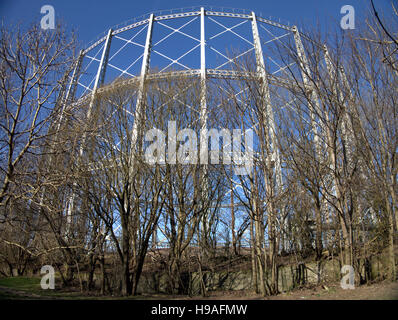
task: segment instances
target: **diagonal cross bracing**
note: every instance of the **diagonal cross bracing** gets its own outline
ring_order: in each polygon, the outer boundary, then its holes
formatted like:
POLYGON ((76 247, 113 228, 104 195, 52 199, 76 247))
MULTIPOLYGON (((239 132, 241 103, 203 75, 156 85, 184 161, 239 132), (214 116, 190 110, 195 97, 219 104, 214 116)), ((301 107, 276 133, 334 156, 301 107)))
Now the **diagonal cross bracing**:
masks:
POLYGON ((179 59, 175 60, 171 58, 166 55, 163 54, 156 50, 152 50, 152 52, 153 52, 173 62, 172 63, 171 65, 175 63, 176 64, 177 64, 188 70, 190 70, 192 69, 188 67, 178 61, 178 60, 179 59))
POLYGON ((284 70, 287 69, 291 67, 291 66, 296 64, 297 63, 293 62, 286 66, 282 67, 273 59, 271 58, 273 57, 268 57, 270 61, 276 65, 279 69, 276 71, 272 72, 272 75, 274 75, 279 72, 283 71, 286 75, 290 75, 284 70))
POLYGON ((280 39, 285 37, 289 35, 291 35, 290 31, 289 33, 284 34, 280 36, 274 38, 263 43, 264 44, 272 43, 272 42, 280 39))
MULTIPOLYGON (((132 66, 132 65, 142 57, 142 54, 135 62, 126 69, 124 70, 108 62, 107 66, 109 66, 115 69, 116 70, 120 71, 121 73, 118 77, 118 78, 124 74, 127 74, 131 76, 132 77, 136 77, 136 76, 126 71, 132 66)), ((100 62, 100 60, 99 59, 88 56, 87 57, 94 60, 98 62, 100 62)))
MULTIPOLYGON (((276 40, 281 44, 287 49, 291 51, 292 51, 291 48, 290 48, 284 43, 280 40, 283 37, 278 37, 274 35, 274 34, 261 24, 260 23, 260 27, 263 29, 273 37, 273 40, 276 40)), ((290 32, 289 34, 291 34, 290 32)))
POLYGON ((253 43, 248 40, 235 32, 233 29, 243 24, 248 22, 248 20, 245 20, 241 22, 230 28, 227 27, 221 23, 216 20, 212 18, 208 17, 208 19, 214 22, 224 28, 225 30, 209 38, 209 40, 212 40, 222 34, 228 31, 232 33, 246 42, 253 46, 253 43))
POLYGON ((229 58, 221 53, 219 51, 212 47, 210 47, 211 49, 222 56, 228 60, 224 63, 215 68, 216 71, 225 65, 229 63, 233 63, 233 62, 241 57, 246 54, 254 50, 254 47, 250 48, 242 53, 232 58, 229 58))
MULTIPOLYGON (((175 63, 177 63, 183 66, 183 64, 178 63, 179 60, 183 58, 183 57, 187 55, 200 46, 200 44, 198 44, 183 54, 175 60, 172 60, 172 63, 171 63, 162 69, 160 72, 162 72, 168 68, 175 63)), ((193 70, 191 68, 187 67, 185 67, 189 70, 193 70)))
MULTIPOLYGON (((85 68, 82 73, 83 74, 85 74, 88 68, 89 68, 93 61, 97 61, 93 59, 96 58, 100 52, 102 52, 105 46, 105 42, 99 49, 95 55, 94 54, 94 58, 87 55, 84 56, 87 57, 91 60, 90 61, 85 68)), ((88 91, 86 90, 93 91, 90 88, 96 77, 94 76, 88 85, 87 87, 79 82, 81 81, 77 81, 78 84, 84 88, 85 88, 84 92, 80 95, 83 96, 88 91)), ((78 79, 78 80, 81 78, 81 74, 78 79)))
POLYGON ((178 28, 174 28, 165 24, 165 23, 158 22, 158 24, 163 26, 167 28, 172 30, 172 32, 165 36, 160 40, 154 44, 152 45, 155 46, 159 44, 168 38, 175 33, 177 33, 181 34, 198 42, 200 42, 200 40, 188 34, 181 31, 181 29, 188 25, 194 21, 199 17, 195 17, 178 28))
POLYGON ((120 36, 116 36, 115 34, 114 38, 116 38, 125 42, 125 44, 118 49, 109 59, 110 62, 123 48, 124 48, 129 44, 133 44, 139 46, 139 47, 143 47, 145 46, 138 43, 131 41, 133 40, 144 30, 147 28, 147 25, 146 25, 140 29, 134 36, 129 39, 126 39, 120 36))

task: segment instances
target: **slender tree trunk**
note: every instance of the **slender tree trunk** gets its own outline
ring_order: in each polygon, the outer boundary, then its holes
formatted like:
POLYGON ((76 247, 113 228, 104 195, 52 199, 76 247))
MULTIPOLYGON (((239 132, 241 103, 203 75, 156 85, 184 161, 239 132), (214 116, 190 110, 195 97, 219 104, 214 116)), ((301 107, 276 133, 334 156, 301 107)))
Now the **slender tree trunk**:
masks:
POLYGON ((231 178, 231 184, 230 188, 231 192, 230 198, 231 212, 231 225, 232 239, 232 243, 233 251, 235 255, 238 255, 237 244, 237 242, 235 230, 235 215, 234 204, 233 187, 233 183, 231 178))
POLYGON ((317 205, 316 203, 315 209, 316 229, 316 252, 317 274, 317 281, 318 285, 319 285, 321 281, 322 267, 322 253, 323 249, 322 238, 322 220, 320 202, 318 197, 317 205))
POLYGON ((256 245, 254 235, 254 222, 252 216, 251 218, 250 225, 251 253, 252 276, 252 286, 255 292, 259 294, 258 285, 258 271, 256 259, 256 245))
POLYGON ((102 274, 101 279, 101 295, 103 295, 105 294, 106 280, 105 260, 104 256, 102 255, 100 259, 101 273, 102 274))
POLYGON ((259 275, 260 287, 260 291, 261 295, 266 296, 265 278, 263 266, 263 260, 264 262, 262 251, 263 251, 261 247, 261 238, 260 231, 261 229, 257 220, 256 223, 256 252, 258 271, 259 275))
POLYGON ((130 276, 129 264, 129 259, 125 256, 123 263, 122 286, 122 294, 125 296, 130 296, 132 293, 132 288, 130 276))
POLYGON ((130 271, 130 241, 129 236, 128 225, 126 221, 123 221, 127 218, 122 218, 122 254, 123 254, 122 261, 122 294, 125 296, 130 296, 132 293, 132 288, 130 276, 131 276, 130 271))
POLYGON ((350 237, 346 222, 344 218, 340 216, 340 222, 342 233, 343 240, 342 243, 342 261, 343 265, 352 265, 351 259, 350 248, 350 237))
POLYGON ((269 259, 271 271, 270 288, 271 286, 271 294, 277 294, 278 292, 278 283, 277 264, 276 259, 277 253, 275 225, 274 211, 273 204, 272 205, 270 201, 268 214, 269 216, 268 228, 269 240, 269 259))
POLYGON ((389 233, 389 245, 388 250, 389 254, 389 265, 390 263, 389 272, 389 277, 391 281, 395 281, 396 279, 396 268, 395 264, 394 243, 394 221, 392 209, 387 195, 385 196, 386 200, 386 205, 388 217, 389 233))
POLYGON ((94 278, 95 266, 97 259, 93 257, 95 256, 92 253, 89 258, 89 264, 88 269, 89 267, 88 273, 87 290, 90 291, 93 287, 94 278))
POLYGON ((257 177, 254 173, 254 185, 252 182, 251 186, 253 201, 253 207, 255 226, 255 250, 256 254, 257 266, 256 271, 258 271, 259 280, 260 282, 259 287, 261 295, 266 296, 265 277, 263 266, 266 266, 266 262, 264 265, 263 262, 265 259, 265 248, 263 248, 263 240, 264 230, 263 225, 264 221, 263 220, 263 216, 260 212, 260 210, 258 207, 258 191, 256 187, 257 183, 257 177))

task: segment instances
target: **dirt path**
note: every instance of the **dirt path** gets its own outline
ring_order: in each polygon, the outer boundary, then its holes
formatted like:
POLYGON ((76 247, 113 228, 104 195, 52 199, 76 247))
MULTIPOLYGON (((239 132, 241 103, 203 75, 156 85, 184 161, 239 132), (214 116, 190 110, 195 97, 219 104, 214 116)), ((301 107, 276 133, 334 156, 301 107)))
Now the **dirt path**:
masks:
POLYGON ((19 299, 40 299, 43 297, 42 296, 22 290, 19 290, 7 287, 1 286, 0 287, 0 297, 19 299))
MULTIPOLYGON (((204 299, 215 300, 398 300, 398 282, 393 283, 386 281, 375 284, 361 286, 351 290, 344 290, 337 284, 326 286, 318 287, 311 289, 300 289, 287 293, 283 293, 276 296, 265 298, 259 295, 254 295, 244 291, 234 292, 211 292, 209 297, 204 298, 199 296, 192 297, 182 296, 156 295, 146 295, 135 297, 133 299, 153 299, 200 300, 204 299)), ((8 287, 0 286, 0 298, 11 299, 57 299, 70 298, 66 292, 64 298, 62 294, 56 296, 47 296, 30 293, 27 291, 14 289, 8 287)), ((91 297, 74 295, 74 299, 89 299, 91 297)), ((96 299, 115 299, 115 297, 96 297, 96 299)))
MULTIPOLYGON (((298 289, 292 292, 279 294, 280 295, 265 298, 259 295, 249 295, 243 292, 238 292, 234 293, 228 292, 219 292, 213 293, 206 299, 225 300, 233 299, 252 300, 330 300, 398 300, 398 282, 393 283, 386 281, 369 285, 364 285, 351 290, 344 290, 337 284, 336 284, 308 289, 298 289)), ((192 299, 204 299, 200 297, 195 297, 192 299)))
POLYGON ((293 299, 298 300, 398 300, 398 282, 393 283, 385 281, 380 283, 369 285, 364 285, 351 290, 344 290, 339 285, 335 285, 328 287, 319 287, 315 289, 308 289, 300 290, 287 294, 282 294, 278 296, 269 298, 273 300, 289 300, 293 299))

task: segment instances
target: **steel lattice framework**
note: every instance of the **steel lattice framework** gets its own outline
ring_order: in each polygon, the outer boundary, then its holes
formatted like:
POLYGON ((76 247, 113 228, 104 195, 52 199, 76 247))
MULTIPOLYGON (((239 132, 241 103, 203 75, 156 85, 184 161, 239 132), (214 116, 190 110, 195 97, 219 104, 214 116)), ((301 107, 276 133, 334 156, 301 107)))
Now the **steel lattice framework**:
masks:
POLYGON ((296 26, 288 26, 257 16, 254 12, 248 13, 240 13, 210 10, 206 10, 202 7, 191 11, 160 15, 151 14, 144 19, 114 30, 110 29, 105 35, 81 51, 72 78, 67 95, 68 101, 78 99, 80 103, 90 98, 94 92, 99 92, 108 89, 102 85, 121 77, 129 77, 126 84, 144 79, 158 79, 176 76, 188 76, 206 78, 219 78, 240 79, 246 75, 231 69, 231 65, 236 59, 249 54, 255 54, 258 65, 265 67, 264 61, 270 62, 270 67, 274 67, 268 77, 270 82, 278 83, 283 86, 287 81, 282 77, 277 77, 287 68, 280 65, 267 51, 265 47, 290 36, 300 36, 296 26), (225 49, 232 48, 241 48, 245 45, 244 49, 234 57, 229 56, 225 49), (156 67, 160 70, 154 74, 148 72, 152 67, 156 67), (173 53, 169 53, 173 47, 177 49, 173 53), (129 59, 119 59, 122 55, 129 59), (186 44, 177 41, 182 39, 186 44))
MULTIPOLYGON (((233 63, 242 56, 253 55, 257 65, 257 76, 266 82, 282 86, 290 85, 286 71, 287 66, 272 55, 271 49, 275 42, 283 44, 283 40, 292 37, 296 44, 299 56, 305 55, 298 29, 294 26, 289 26, 258 16, 253 12, 237 9, 207 9, 201 7, 188 10, 183 9, 171 10, 170 14, 151 14, 141 20, 110 30, 102 37, 80 52, 66 95, 66 101, 80 104, 88 102, 92 105, 96 94, 110 89, 112 85, 103 85, 121 78, 116 84, 122 86, 138 82, 140 90, 137 101, 136 116, 140 110, 144 81, 184 76, 200 78, 203 84, 203 90, 206 90, 205 79, 232 79, 253 78, 253 74, 238 71, 233 68, 233 63), (238 48, 239 52, 232 57, 228 52, 229 48, 238 48), (156 73, 150 72, 153 67, 160 69, 156 73), (270 71, 265 73, 266 68, 270 71)), ((199 109, 202 117, 206 117, 206 93, 199 109)), ((267 108, 270 118, 271 134, 276 132, 273 120, 272 108, 267 108)), ((273 159, 279 159, 279 155, 274 154, 273 159)), ((279 160, 276 170, 280 172, 279 160)), ((274 144, 275 137, 271 137, 274 144)), ((88 113, 92 112, 90 106, 88 113)))
MULTIPOLYGON (((309 66, 302 40, 303 36, 297 27, 283 24, 258 16, 253 12, 234 9, 217 9, 201 7, 197 8, 173 10, 168 14, 150 14, 123 26, 108 30, 106 34, 81 51, 75 65, 65 96, 65 104, 89 104, 87 117, 90 117, 96 94, 109 90, 115 85, 126 86, 134 83, 138 88, 133 129, 133 146, 137 135, 137 123, 144 98, 144 82, 184 76, 200 79, 202 94, 199 112, 202 126, 206 126, 207 114, 206 83, 207 79, 224 79, 239 80, 256 77, 261 78, 267 91, 266 96, 269 101, 265 101, 270 135, 270 143, 276 147, 276 126, 270 100, 269 88, 270 84, 282 87, 291 86, 291 73, 294 68, 305 85, 312 87, 308 78, 309 66), (287 41, 294 44, 295 55, 300 58, 301 65, 289 64, 277 57, 273 50, 276 44, 284 46, 287 41), (233 63, 244 56, 251 56, 256 63, 256 74, 236 70, 233 63), (238 53, 229 54, 231 48, 238 49, 238 53)), ((283 186, 280 155, 277 148, 272 147, 272 157, 275 162, 275 176, 277 189, 283 186)), ((314 124, 314 140, 320 151, 321 147, 316 133, 319 128, 314 124)), ((316 108, 319 102, 314 92, 313 101, 316 108)), ((73 197, 71 198, 68 211, 72 211, 73 197)), ((325 47, 326 64, 329 58, 325 47)))

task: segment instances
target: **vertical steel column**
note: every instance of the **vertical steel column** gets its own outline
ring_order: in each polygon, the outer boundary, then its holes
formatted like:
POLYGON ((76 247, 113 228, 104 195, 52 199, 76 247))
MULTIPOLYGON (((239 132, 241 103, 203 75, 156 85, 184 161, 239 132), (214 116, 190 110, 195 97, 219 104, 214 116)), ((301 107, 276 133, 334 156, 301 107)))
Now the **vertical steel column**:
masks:
MULTIPOLYGON (((360 120, 360 117, 357 110, 356 109, 351 107, 350 103, 348 103, 348 109, 351 114, 352 117, 356 120, 358 125, 362 128, 362 124, 360 120)), ((344 69, 341 65, 339 69, 342 81, 345 88, 350 88, 346 74, 344 69)), ((363 171, 364 164, 362 160, 360 158, 359 161, 359 168, 361 172, 360 174, 364 180, 367 180, 366 176, 363 171)), ((353 125, 353 121, 348 117, 348 119, 350 126, 351 137, 354 137, 353 125)), ((351 101, 353 99, 353 95, 350 89, 349 93, 349 97, 351 101)), ((374 161, 374 157, 372 153, 368 154, 372 160, 373 161, 374 161)), ((360 130, 361 135, 364 139, 363 130, 360 130)))
MULTIPOLYGON (((150 53, 151 49, 152 33, 153 28, 154 14, 151 14, 148 20, 147 34, 142 63, 141 70, 139 88, 136 105, 136 108, 134 117, 134 121, 131 140, 131 148, 135 147, 137 142, 139 131, 141 129, 143 120, 142 117, 143 107, 144 103, 143 102, 145 91, 145 82, 147 74, 149 67, 150 53)), ((134 169, 134 163, 131 164, 132 172, 134 169)))
POLYGON ((207 120, 208 116, 207 107, 207 100, 206 93, 207 95, 206 80, 206 67, 205 44, 206 46, 205 37, 205 11, 202 6, 200 13, 200 48, 201 52, 200 59, 201 66, 200 73, 200 117, 201 137, 200 141, 207 141, 206 138, 205 132, 204 132, 207 127, 207 120))
MULTIPOLYGON (((200 48, 201 52, 200 59, 201 66, 200 73, 200 136, 200 142, 204 141, 208 143, 205 132, 207 128, 208 111, 207 110, 207 103, 206 72, 206 61, 205 48, 206 44, 205 39, 205 11, 203 7, 201 7, 200 12, 200 48)), ((202 196, 203 206, 205 200, 208 196, 208 190, 207 169, 207 164, 200 164, 204 167, 201 172, 202 182, 201 180, 202 188, 202 196)), ((207 213, 204 213, 202 223, 202 235, 205 239, 203 240, 207 241, 206 236, 206 232, 208 232, 207 213)), ((199 164, 200 162, 200 155, 199 157, 199 164)))
MULTIPOLYGON (((266 123, 264 124, 266 128, 266 134, 270 135, 271 154, 267 154, 267 157, 271 157, 274 162, 275 188, 271 185, 269 187, 271 192, 276 194, 280 192, 282 188, 282 177, 280 156, 277 144, 276 128, 273 110, 272 109, 268 80, 266 72, 262 47, 259 35, 256 15, 252 11, 252 29, 254 44, 256 60, 257 73, 260 77, 262 81, 262 93, 265 100, 263 103, 265 103, 265 109, 266 123)), ((268 224, 268 236, 270 251, 277 250, 275 238, 276 227, 275 223, 278 219, 274 211, 275 209, 273 205, 268 212, 270 220, 274 220, 268 224), (274 217, 271 219, 271 215, 274 217)), ((271 271, 274 275, 275 269, 275 263, 272 263, 271 271)), ((284 215, 283 210, 278 213, 284 215)))
MULTIPOLYGON (((79 74, 83 57, 84 57, 83 50, 80 50, 79 56, 75 62, 70 82, 66 93, 65 96, 62 100, 61 105, 62 103, 61 112, 58 119, 56 120, 55 124, 56 128, 55 133, 55 137, 57 137, 61 126, 64 114, 65 109, 70 99, 70 97, 74 97, 76 85, 77 83, 77 75, 79 74)), ((39 207, 43 206, 44 201, 44 190, 40 197, 39 207)), ((51 149, 53 148, 51 145, 51 149)))
POLYGON ((282 177, 280 155, 277 146, 276 127, 275 122, 274 115, 271 104, 268 79, 265 70, 265 66, 263 53, 260 39, 258 31, 256 16, 254 12, 252 12, 252 29, 254 44, 256 58, 257 72, 260 76, 263 82, 263 86, 265 99, 266 109, 265 108, 266 116, 268 122, 266 126, 270 136, 272 151, 272 157, 274 161, 276 182, 276 190, 279 191, 282 186, 282 177))
POLYGON ((84 57, 84 51, 80 49, 80 52, 73 71, 71 79, 65 98, 64 103, 68 103, 70 99, 73 99, 76 91, 78 76, 80 72, 82 61, 84 57))
MULTIPOLYGON (((109 52, 111 43, 112 33, 112 29, 109 29, 107 36, 105 40, 104 46, 100 62, 98 68, 93 89, 89 106, 87 113, 87 119, 88 121, 91 117, 92 110, 94 105, 96 92, 99 86, 103 84, 106 70, 108 62, 109 52)), ((74 181, 73 186, 72 193, 68 200, 67 217, 67 230, 71 222, 72 213, 74 208, 74 203, 76 195, 74 191, 77 185, 74 181)), ((86 133, 83 133, 82 140, 79 150, 78 161, 83 156, 84 148, 86 137, 86 133)))
POLYGON ((206 75, 205 44, 206 46, 205 37, 205 11, 203 7, 201 9, 201 36, 200 40, 201 40, 200 44, 201 54, 201 105, 201 112, 200 114, 203 121, 201 124, 206 126, 207 120, 207 111, 206 90, 206 75))
MULTIPOLYGON (((321 212, 325 214, 325 221, 328 226, 326 229, 326 245, 328 246, 330 241, 331 243, 332 241, 332 235, 330 231, 330 228, 333 224, 333 213, 334 209, 325 196, 324 196, 321 202, 321 212)), ((334 177, 332 177, 330 173, 328 173, 325 179, 326 183, 325 184, 328 189, 329 185, 331 188, 331 193, 336 199, 337 195, 337 183, 334 177)), ((329 168, 332 173, 335 172, 334 155, 332 156, 330 155, 331 151, 328 151, 329 157, 329 168)), ((336 92, 333 94, 337 94, 336 92)))
POLYGON ((105 76, 105 74, 108 62, 109 53, 111 42, 112 34, 112 30, 111 28, 108 32, 105 42, 104 47, 101 58, 96 77, 93 89, 90 103, 89 108, 87 115, 87 118, 90 118, 95 99, 96 92, 99 86, 103 84, 105 76))
POLYGON ((65 109, 70 100, 73 100, 74 98, 77 85, 78 76, 80 72, 82 61, 84 56, 83 51, 84 50, 80 50, 80 52, 78 58, 75 63, 70 82, 64 99, 62 103, 62 108, 60 117, 58 121, 56 132, 58 133, 59 130, 61 125, 65 109))
MULTIPOLYGON (((362 124, 360 120, 360 117, 356 108, 352 108, 349 102, 348 104, 348 110, 351 114, 352 117, 362 129, 362 124)), ((345 88, 350 88, 350 86, 344 69, 342 65, 339 68, 340 74, 343 84, 345 88)), ((348 117, 347 117, 350 127, 351 137, 354 137, 353 125, 353 121, 348 117)), ((364 179, 367 179, 365 175, 362 170, 362 169, 364 165, 362 160, 360 158, 360 166, 361 174, 364 179)), ((349 92, 349 96, 350 100, 353 100, 353 95, 351 89, 349 92)), ((369 155, 372 160, 373 162, 374 160, 374 156, 371 152, 369 155)), ((363 130, 360 130, 361 136, 364 138, 363 130)))
MULTIPOLYGON (((141 69, 140 80, 134 116, 134 120, 131 138, 130 154, 130 158, 129 179, 132 179, 135 177, 134 172, 136 168, 136 158, 137 152, 141 154, 142 142, 137 140, 142 138, 140 136, 145 121, 144 114, 143 116, 145 101, 144 103, 145 95, 145 82, 149 67, 150 55, 151 51, 152 33, 153 28, 154 14, 151 14, 148 20, 147 32, 141 69)), ((156 242, 157 240, 155 235, 157 231, 155 227, 152 237, 152 248, 157 246, 156 242)), ((132 184, 131 180, 128 183, 132 184)), ((127 205, 125 202, 125 206, 127 205)))
MULTIPOLYGON (((322 123, 317 126, 316 116, 320 117, 321 113, 319 98, 312 83, 310 81, 309 76, 311 73, 309 65, 299 31, 295 25, 292 29, 296 46, 303 82, 306 90, 310 91, 311 96, 310 98, 311 102, 310 107, 311 123, 314 139, 316 154, 316 158, 321 161, 322 146, 319 134, 319 128, 328 138, 329 134, 328 129, 323 127, 322 123)), ((327 216, 329 226, 332 221, 330 210, 331 207, 325 196, 322 196, 320 212, 327 216)), ((331 184, 333 190, 336 192, 337 182, 328 175, 325 178, 326 188, 331 184)), ((332 152, 328 152, 330 166, 333 166, 334 161, 332 152)), ((325 112, 326 122, 329 115, 325 112)), ((328 144, 324 147, 328 149, 328 144)), ((322 214, 320 218, 322 220, 322 214)))
MULTIPOLYGON (((325 44, 323 48, 324 52, 324 57, 330 80, 330 85, 333 86, 333 79, 336 75, 336 73, 332 64, 328 50, 325 44)), ((327 177, 328 183, 328 185, 332 184, 332 193, 336 198, 336 184, 333 178, 327 177)), ((344 124, 345 120, 345 113, 344 111, 343 122, 343 126, 342 130, 343 132, 343 136, 345 136, 345 128, 344 124)), ((332 172, 334 172, 336 168, 335 168, 333 163, 331 162, 329 166, 332 172)), ((328 219, 328 223, 331 224, 332 222, 330 215, 326 218, 328 219)), ((336 97, 337 97, 337 92, 334 88, 333 92, 336 97)), ((329 207, 330 209, 330 205, 326 203, 327 201, 325 200, 325 206, 329 207)), ((340 91, 340 98, 342 98, 342 94, 340 91)))
MULTIPOLYGON (((353 162, 352 151, 354 147, 354 141, 353 143, 354 135, 353 128, 348 114, 346 110, 351 106, 348 105, 343 111, 343 117, 341 126, 342 134, 342 138, 345 142, 347 146, 346 150, 347 154, 348 166, 352 169, 353 162)), ((323 48, 324 50, 324 57, 331 83, 332 85, 333 78, 337 76, 337 82, 340 75, 343 81, 343 85, 347 85, 344 70, 339 70, 336 72, 331 60, 328 50, 327 46, 325 44, 323 48)), ((342 102, 344 101, 344 97, 342 92, 343 91, 339 90, 339 97, 342 102)), ((337 91, 334 87, 333 91, 337 98, 337 91)))
MULTIPOLYGON (((355 117, 359 119, 355 111, 351 107, 350 102, 346 103, 344 108, 341 126, 342 138, 346 145, 345 149, 347 154, 347 162, 349 170, 354 170, 354 166, 353 151, 355 147, 355 142, 354 144, 355 137, 353 129, 353 124, 350 117, 348 113, 351 113, 351 117, 355 117)), ((336 76, 337 84, 340 77, 343 85, 347 90, 349 86, 348 82, 343 66, 336 69, 333 65, 328 49, 326 45, 324 45, 324 56, 331 83, 333 83, 333 80, 336 76)), ((339 91, 339 97, 341 102, 344 103, 344 96, 342 90, 334 89, 333 88, 333 92, 337 97, 337 90, 339 91)), ((366 177, 361 169, 362 169, 362 162, 363 161, 359 160, 359 171, 362 179, 366 180, 366 177)), ((356 209, 360 213, 362 210, 362 205, 360 199, 361 197, 357 195, 358 203, 356 209)), ((352 98, 352 92, 349 88, 349 100, 352 98)), ((334 190, 334 195, 336 195, 336 190, 334 190)))
POLYGON ((206 67, 205 44, 206 46, 205 37, 205 11, 203 7, 201 8, 200 33, 201 33, 200 40, 200 48, 201 52, 200 61, 201 65, 200 74, 200 117, 201 137, 200 141, 205 141, 206 137, 204 130, 207 128, 207 119, 208 115, 207 111, 206 82, 206 67))
POLYGON ((320 109, 319 100, 313 86, 310 82, 308 75, 310 74, 309 64, 305 53, 300 34, 296 26, 293 26, 292 29, 296 46, 300 67, 301 72, 303 79, 304 86, 311 91, 311 100, 313 105, 310 106, 311 122, 312 128, 314 135, 314 140, 316 148, 317 157, 320 158, 322 148, 321 147, 319 133, 319 129, 316 122, 316 114, 320 115, 320 109))

